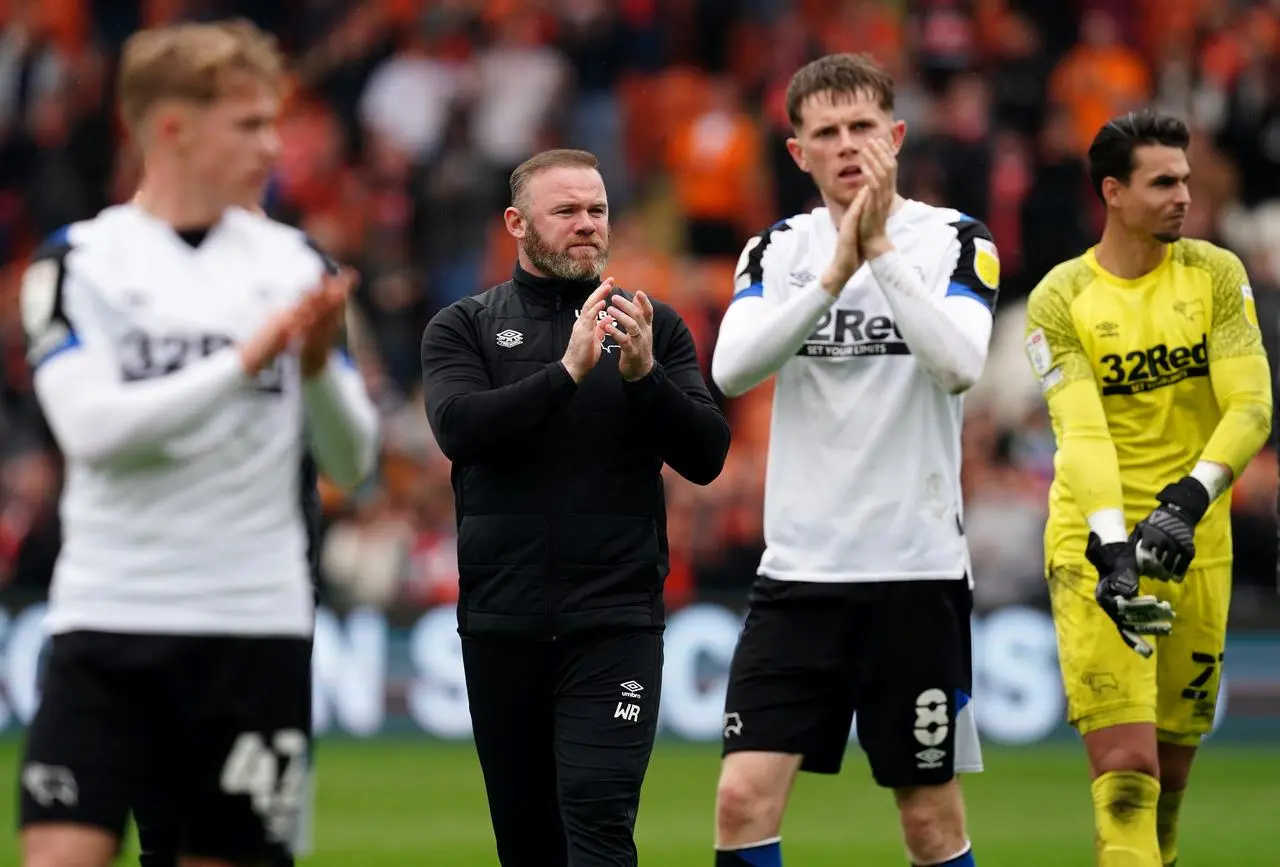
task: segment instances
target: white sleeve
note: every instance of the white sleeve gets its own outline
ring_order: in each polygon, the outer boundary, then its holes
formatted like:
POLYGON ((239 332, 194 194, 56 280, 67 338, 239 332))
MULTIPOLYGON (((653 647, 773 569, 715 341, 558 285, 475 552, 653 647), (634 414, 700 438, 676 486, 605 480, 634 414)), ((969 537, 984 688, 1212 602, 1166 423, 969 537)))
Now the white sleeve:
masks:
POLYGON ((335 351, 324 371, 303 384, 303 394, 313 454, 321 471, 336 485, 348 489, 358 486, 373 470, 378 453, 379 437, 377 410, 367 394, 358 370, 343 354, 335 351))
POLYGON ((944 390, 955 395, 966 391, 978 381, 986 361, 993 324, 993 314, 998 292, 999 264, 996 248, 986 227, 975 221, 964 221, 958 227, 956 264, 945 274, 946 286, 940 292, 929 286, 910 268, 898 250, 892 250, 870 261, 870 267, 894 314, 895 321, 914 358, 944 390))
POLYGON ((735 278, 735 294, 721 322, 711 364, 712 378, 721 392, 730 397, 741 395, 774 375, 797 352, 836 299, 824 290, 816 278, 786 296, 787 276, 783 266, 775 265, 777 246, 775 235, 784 230, 776 226, 749 240, 740 257, 735 278))
POLYGON ((161 377, 127 381, 114 343, 104 324, 96 289, 67 269, 65 249, 34 261, 24 275, 21 291, 22 314, 35 393, 62 452, 70 460, 99 465, 152 451, 169 439, 195 428, 248 381, 237 348, 225 346, 173 373, 161 377))

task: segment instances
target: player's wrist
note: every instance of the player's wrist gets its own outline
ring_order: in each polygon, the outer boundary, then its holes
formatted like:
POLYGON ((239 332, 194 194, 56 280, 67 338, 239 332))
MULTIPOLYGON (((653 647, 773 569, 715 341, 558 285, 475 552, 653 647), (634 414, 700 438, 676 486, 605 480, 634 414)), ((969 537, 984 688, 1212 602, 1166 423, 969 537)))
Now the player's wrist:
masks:
POLYGON ((833 298, 837 298, 853 275, 853 269, 846 272, 844 268, 832 266, 820 277, 819 282, 824 291, 833 298))
POLYGON ((1175 508, 1193 523, 1198 523, 1207 511, 1211 503, 1211 496, 1205 485, 1192 475, 1188 475, 1162 489, 1155 499, 1163 505, 1175 508))
POLYGON ((576 384, 580 384, 586 372, 567 358, 563 358, 560 362, 561 366, 569 376, 576 384))
POLYGON ((1214 501, 1231 487, 1234 477, 1233 471, 1225 465, 1217 462, 1200 460, 1188 475, 1188 478, 1193 479, 1201 484, 1207 491, 1210 503, 1214 501))
POLYGON ((894 250, 894 245, 886 235, 878 235, 865 239, 862 243, 862 249, 865 260, 870 262, 894 250))

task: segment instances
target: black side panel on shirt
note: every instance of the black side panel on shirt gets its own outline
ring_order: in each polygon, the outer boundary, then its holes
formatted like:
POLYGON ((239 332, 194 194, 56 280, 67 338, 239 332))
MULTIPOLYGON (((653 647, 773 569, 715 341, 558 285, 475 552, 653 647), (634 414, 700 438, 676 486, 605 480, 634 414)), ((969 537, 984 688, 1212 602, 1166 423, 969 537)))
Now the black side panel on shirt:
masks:
POLYGON ((24 274, 21 289, 21 312, 26 344, 25 348, 29 364, 35 366, 74 340, 74 330, 66 315, 64 307, 65 258, 72 248, 68 238, 68 230, 64 228, 54 233, 36 250, 24 274))
POLYGON ((326 272, 331 275, 338 275, 340 268, 336 261, 313 239, 310 236, 306 236, 305 240, 308 247, 315 251, 322 261, 326 272))
POLYGON ((955 228, 960 249, 956 265, 952 275, 948 294, 965 294, 975 298, 994 312, 997 300, 999 284, 999 263, 993 238, 988 228, 982 222, 966 218, 951 224, 955 228))
POLYGON ((307 536, 307 556, 315 594, 319 596, 321 585, 320 558, 320 539, 322 515, 322 506, 318 486, 318 470, 314 459, 309 451, 305 450, 300 468, 300 503, 307 536))
POLYGON ((745 268, 735 276, 740 278, 745 274, 748 278, 748 285, 763 283, 763 257, 773 238, 775 232, 790 231, 792 227, 786 221, 780 221, 759 233, 756 237, 758 240, 748 253, 745 268))

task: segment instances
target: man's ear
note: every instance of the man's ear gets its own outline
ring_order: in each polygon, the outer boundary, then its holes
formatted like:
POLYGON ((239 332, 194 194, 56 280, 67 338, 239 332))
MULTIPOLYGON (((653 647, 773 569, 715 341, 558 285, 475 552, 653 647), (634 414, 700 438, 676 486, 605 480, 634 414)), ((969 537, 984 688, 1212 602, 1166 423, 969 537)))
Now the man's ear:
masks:
POLYGON ((810 170, 808 166, 798 139, 793 136, 786 139, 786 147, 798 167, 808 174, 810 170))
POLYGON ((1119 180, 1113 177, 1105 177, 1102 182, 1101 188, 1103 199, 1108 207, 1118 207, 1120 203, 1119 199, 1124 186, 1119 180))
POLYGON ((903 146, 907 132, 907 125, 905 120, 896 120, 891 129, 891 134, 893 146, 893 151, 895 155, 899 153, 903 146))
POLYGON ((518 240, 522 240, 526 232, 526 226, 525 217, 519 209, 512 205, 504 210, 504 222, 508 233, 518 240))

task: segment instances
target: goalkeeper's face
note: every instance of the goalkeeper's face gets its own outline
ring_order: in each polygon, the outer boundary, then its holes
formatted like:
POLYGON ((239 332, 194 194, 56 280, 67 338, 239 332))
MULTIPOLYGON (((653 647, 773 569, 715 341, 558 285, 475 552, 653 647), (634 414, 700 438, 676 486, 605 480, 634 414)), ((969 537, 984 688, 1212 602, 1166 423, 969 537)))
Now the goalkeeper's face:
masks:
POLYGON ((906 131, 905 122, 894 119, 892 113, 882 105, 874 95, 866 91, 844 92, 825 91, 813 94, 803 104, 801 110, 802 123, 787 142, 788 149, 802 171, 809 173, 826 201, 842 206, 848 206, 866 181, 862 170, 866 143, 875 137, 887 142, 895 155, 901 147, 906 131))
POLYGON ((1178 148, 1159 145, 1144 145, 1133 150, 1132 171, 1128 184, 1119 186, 1116 191, 1115 206, 1126 228, 1135 233, 1149 236, 1162 243, 1172 243, 1180 238, 1191 200, 1188 186, 1190 171, 1185 152, 1178 148))

